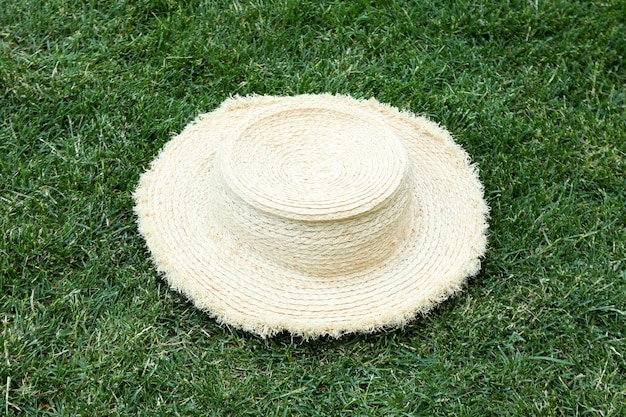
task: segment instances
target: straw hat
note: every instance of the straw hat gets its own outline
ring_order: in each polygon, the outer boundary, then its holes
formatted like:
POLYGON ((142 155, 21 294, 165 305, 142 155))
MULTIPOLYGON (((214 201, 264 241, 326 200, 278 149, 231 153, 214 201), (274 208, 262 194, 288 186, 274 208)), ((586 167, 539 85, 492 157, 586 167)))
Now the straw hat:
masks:
POLYGON ((141 179, 134 196, 139 227, 158 269, 174 287, 219 321, 266 337, 285 330, 304 337, 372 331, 401 325, 462 289, 467 277, 477 274, 486 247, 487 209, 476 169, 469 161, 469 157, 444 129, 424 118, 375 101, 326 94, 285 97, 261 96, 228 98, 217 110, 199 117, 166 145, 141 179))

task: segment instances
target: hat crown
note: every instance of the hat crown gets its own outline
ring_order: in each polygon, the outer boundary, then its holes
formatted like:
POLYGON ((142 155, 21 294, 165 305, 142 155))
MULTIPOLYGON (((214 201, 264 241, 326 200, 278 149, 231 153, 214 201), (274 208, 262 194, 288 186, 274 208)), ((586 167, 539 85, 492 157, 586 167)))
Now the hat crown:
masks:
POLYGON ((222 224, 238 241, 249 246, 251 252, 276 265, 315 276, 347 275, 383 263, 403 239, 411 223, 409 190, 411 183, 408 154, 403 144, 383 121, 350 109, 350 113, 331 108, 313 107, 283 109, 276 105, 259 113, 253 113, 239 126, 232 128, 216 156, 213 185, 222 197, 214 200, 222 224))

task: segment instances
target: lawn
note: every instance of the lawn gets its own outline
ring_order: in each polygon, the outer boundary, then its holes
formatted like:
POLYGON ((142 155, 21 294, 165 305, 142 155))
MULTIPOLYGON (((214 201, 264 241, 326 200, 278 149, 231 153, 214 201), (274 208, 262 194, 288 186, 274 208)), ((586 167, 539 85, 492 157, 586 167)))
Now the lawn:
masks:
POLYGON ((626 1, 588 1, 451 1, 137 0, 0 0, 0 413, 12 415, 351 416, 626 416, 626 1), (335 92, 380 101, 427 116, 447 128, 478 164, 491 214, 488 251, 481 273, 472 279, 464 292, 399 330, 306 341, 283 334, 266 340, 218 324, 179 295, 156 272, 134 221, 132 193, 140 176, 164 144, 200 113, 211 111, 230 95, 287 94, 335 92))

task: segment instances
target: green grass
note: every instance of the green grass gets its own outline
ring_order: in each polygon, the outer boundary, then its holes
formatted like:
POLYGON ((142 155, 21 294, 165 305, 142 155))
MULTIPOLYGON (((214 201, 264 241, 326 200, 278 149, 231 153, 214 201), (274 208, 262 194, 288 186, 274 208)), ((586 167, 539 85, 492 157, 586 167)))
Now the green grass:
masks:
POLYGON ((11 415, 259 415, 626 416, 626 4, 623 0, 589 1, 314 1, 50 0, 0 0, 0 413, 11 415), (332 92, 371 97, 428 116, 446 126, 480 166, 491 214, 490 247, 483 269, 464 293, 402 329, 377 334, 302 342, 283 335, 266 341, 219 325, 172 291, 156 273, 134 222, 132 194, 139 177, 166 141, 199 113, 211 111, 229 95, 314 93, 332 92))

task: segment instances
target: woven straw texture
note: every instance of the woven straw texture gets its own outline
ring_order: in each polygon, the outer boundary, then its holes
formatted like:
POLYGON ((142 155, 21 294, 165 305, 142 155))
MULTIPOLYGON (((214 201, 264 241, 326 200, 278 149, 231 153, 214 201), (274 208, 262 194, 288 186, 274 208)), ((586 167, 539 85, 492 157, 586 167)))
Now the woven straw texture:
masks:
POLYGON ((338 336, 351 332, 368 332, 402 325, 460 290, 468 277, 477 273, 486 248, 487 209, 478 175, 467 154, 444 129, 426 119, 371 100, 358 100, 345 96, 323 94, 286 97, 262 96, 228 98, 217 110, 200 116, 167 144, 143 176, 134 195, 139 227, 156 265, 174 289, 178 290, 221 322, 267 337, 284 330, 307 338, 325 335, 338 336))

